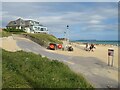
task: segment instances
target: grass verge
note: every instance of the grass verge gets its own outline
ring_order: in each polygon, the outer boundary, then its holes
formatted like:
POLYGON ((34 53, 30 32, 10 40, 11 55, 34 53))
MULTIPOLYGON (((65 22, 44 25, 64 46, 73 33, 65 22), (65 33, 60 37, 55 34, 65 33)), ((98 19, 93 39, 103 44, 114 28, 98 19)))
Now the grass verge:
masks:
POLYGON ((68 68, 68 66, 62 63, 55 60, 49 60, 48 58, 44 57, 40 56, 42 55, 38 55, 28 52, 21 51, 15 52, 10 52, 3 50, 2 51, 2 60, 3 84, 3 88, 81 88, 81 90, 89 90, 89 88, 94 88, 80 75, 78 75, 76 74, 68 68))

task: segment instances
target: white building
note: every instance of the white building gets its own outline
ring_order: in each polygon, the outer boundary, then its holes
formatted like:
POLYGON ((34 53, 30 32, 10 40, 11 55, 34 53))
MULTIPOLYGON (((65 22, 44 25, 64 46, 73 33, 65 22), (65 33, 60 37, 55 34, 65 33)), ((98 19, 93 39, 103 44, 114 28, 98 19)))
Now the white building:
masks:
POLYGON ((50 32, 46 29, 48 28, 42 25, 37 21, 29 20, 24 20, 20 18, 14 21, 10 21, 6 27, 9 28, 14 28, 23 30, 28 33, 48 33, 50 32))

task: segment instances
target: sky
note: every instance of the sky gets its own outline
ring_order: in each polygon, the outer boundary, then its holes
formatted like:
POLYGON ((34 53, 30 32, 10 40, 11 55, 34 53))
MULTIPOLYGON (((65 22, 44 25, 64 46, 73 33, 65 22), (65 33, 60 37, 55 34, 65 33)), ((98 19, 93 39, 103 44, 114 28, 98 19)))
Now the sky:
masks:
POLYGON ((67 30, 67 25, 69 25, 69 36, 70 40, 89 40, 93 39, 100 40, 117 40, 118 38, 118 3, 116 2, 2 2, 2 27, 5 27, 9 21, 15 20, 19 18, 25 19, 26 20, 31 19, 29 20, 34 20, 38 21, 42 24, 47 27, 51 34, 55 35, 57 37, 62 38, 60 37, 65 37, 64 32, 68 31, 67 30))

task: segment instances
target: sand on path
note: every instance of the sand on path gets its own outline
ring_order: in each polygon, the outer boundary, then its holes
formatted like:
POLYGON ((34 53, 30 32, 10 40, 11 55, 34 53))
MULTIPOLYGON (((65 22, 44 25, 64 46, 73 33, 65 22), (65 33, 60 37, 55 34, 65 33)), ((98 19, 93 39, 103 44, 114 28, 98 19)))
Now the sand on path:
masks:
POLYGON ((4 37, 0 38, 0 48, 5 49, 5 50, 13 52, 21 50, 17 45, 16 43, 16 39, 15 41, 14 38, 11 36, 7 37, 4 37))

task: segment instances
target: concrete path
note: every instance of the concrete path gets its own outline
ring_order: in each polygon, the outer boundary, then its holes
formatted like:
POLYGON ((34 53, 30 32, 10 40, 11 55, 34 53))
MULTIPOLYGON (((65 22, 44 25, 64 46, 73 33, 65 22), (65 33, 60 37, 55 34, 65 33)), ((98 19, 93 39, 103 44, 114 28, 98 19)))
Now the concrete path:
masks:
POLYGON ((112 73, 112 71, 118 71, 118 69, 114 67, 108 67, 105 63, 100 60, 96 58, 90 57, 84 58, 86 57, 81 57, 69 56, 58 54, 52 52, 48 52, 48 50, 42 47, 36 43, 31 41, 24 38, 22 38, 14 37, 14 38, 17 42, 17 44, 22 50, 35 53, 40 54, 43 56, 45 56, 51 59, 55 59, 59 61, 63 62, 69 66, 73 71, 77 73, 81 73, 90 83, 92 83, 95 88, 117 88, 118 86, 118 81, 115 80, 110 77, 110 76, 112 73))

